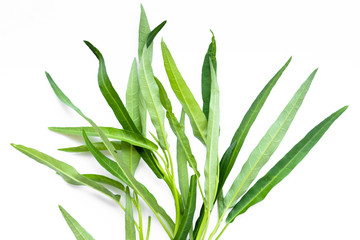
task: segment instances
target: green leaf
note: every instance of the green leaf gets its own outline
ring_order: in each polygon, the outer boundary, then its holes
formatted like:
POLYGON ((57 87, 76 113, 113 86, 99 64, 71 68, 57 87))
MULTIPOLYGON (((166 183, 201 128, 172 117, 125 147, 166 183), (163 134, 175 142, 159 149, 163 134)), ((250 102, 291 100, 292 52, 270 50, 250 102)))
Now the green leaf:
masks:
MULTIPOLYGON (((140 110, 141 102, 140 104, 141 98, 140 100, 141 95, 140 90, 137 70, 137 66, 136 59, 134 59, 131 70, 128 82, 126 93, 126 107, 128 111, 130 116, 134 122, 135 126, 142 132, 142 126, 143 126, 142 122, 143 120, 141 116, 140 110)), ((129 144, 124 143, 121 155, 124 161, 129 167, 130 171, 134 174, 139 163, 141 157, 134 147, 129 144)))
POLYGON ((107 157, 97 149, 96 148, 89 139, 84 130, 83 133, 83 137, 85 141, 86 145, 91 153, 100 165, 111 174, 124 182, 129 185, 129 183, 122 170, 116 162, 107 157))
POLYGON ((270 190, 274 187, 281 181, 297 166, 313 147, 320 139, 333 123, 347 108, 347 105, 332 114, 321 122, 315 127, 298 143, 280 160, 277 163, 274 167, 269 170, 267 174, 257 181, 253 187, 247 192, 235 206, 229 214, 226 220, 227 223, 233 222, 234 219, 239 215, 245 212, 248 208, 261 201, 266 197, 270 190))
POLYGON ((126 198, 125 225, 125 239, 128 240, 136 240, 136 236, 134 220, 133 216, 132 201, 130 194, 130 191, 128 187, 126 187, 126 198))
POLYGON ((161 146, 164 150, 168 148, 167 138, 167 134, 164 127, 164 119, 165 113, 162 107, 160 98, 159 93, 159 89, 155 80, 154 77, 151 66, 151 62, 149 60, 149 52, 147 48, 144 48, 142 57, 140 61, 139 73, 140 89, 143 96, 145 100, 148 111, 152 122, 156 130, 157 135, 161 146))
POLYGON ((194 136, 198 138, 202 143, 206 144, 207 134, 207 120, 199 105, 196 101, 193 95, 190 90, 186 84, 177 67, 174 60, 171 55, 165 43, 162 41, 161 45, 164 63, 165 69, 170 82, 170 84, 176 96, 180 102, 184 110, 189 117, 191 125, 193 130, 194 136))
POLYGON ((209 107, 208 131, 207 134, 207 147, 204 176, 205 174, 205 189, 206 207, 208 211, 211 211, 214 201, 216 197, 218 182, 219 172, 218 149, 219 129, 220 110, 219 109, 219 89, 216 74, 212 64, 210 60, 209 60, 211 71, 211 97, 209 107))
MULTIPOLYGON (((178 178, 180 191, 183 199, 183 203, 186 204, 186 200, 188 196, 189 188, 189 181, 187 163, 187 158, 183 148, 179 140, 177 140, 177 160, 178 178)), ((180 125, 184 130, 185 131, 185 113, 182 109, 181 114, 180 121, 180 125)))
POLYGON ((272 89, 275 85, 291 61, 291 57, 285 64, 274 76, 266 85, 259 94, 254 101, 245 115, 233 137, 230 145, 222 157, 220 164, 220 168, 219 189, 223 189, 222 188, 232 168, 241 149, 245 139, 251 127, 254 122, 272 89))
POLYGON ((168 111, 172 111, 172 105, 170 99, 169 99, 165 89, 160 80, 154 76, 154 78, 156 82, 159 89, 159 94, 161 103, 166 110, 168 111))
POLYGON ((118 181, 117 181, 113 179, 102 175, 96 174, 81 174, 85 177, 92 180, 102 184, 105 184, 116 188, 124 192, 125 192, 125 188, 123 184, 118 181))
MULTIPOLYGON (((161 222, 165 221, 170 232, 170 233, 174 233, 174 223, 162 207, 159 206, 154 196, 147 190, 145 186, 138 182, 133 176, 126 166, 121 160, 120 157, 115 149, 106 136, 98 126, 90 119, 83 114, 68 98, 61 90, 52 79, 50 75, 47 74, 49 82, 53 89, 55 93, 62 102, 70 107, 91 124, 91 125, 100 137, 106 146, 109 152, 116 161, 122 172, 126 178, 125 182, 129 184, 137 194, 139 194, 161 222)), ((95 152, 98 149, 94 148, 95 152)))
POLYGON ((207 119, 208 119, 209 111, 209 107, 211 91, 211 77, 210 60, 212 63, 215 71, 215 73, 217 68, 216 51, 216 43, 215 38, 213 32, 211 32, 212 34, 212 40, 208 48, 208 50, 204 58, 204 60, 202 68, 202 74, 201 81, 202 91, 203 107, 203 111, 207 119))
POLYGON ((148 34, 147 41, 147 48, 149 48, 153 41, 153 40, 160 31, 163 28, 167 21, 164 21, 160 24, 148 34))
POLYGON ((190 181, 190 187, 188 197, 187 196, 185 211, 183 216, 181 219, 180 224, 175 237, 174 240, 186 240, 187 235, 188 235, 190 230, 192 227, 193 219, 196 206, 196 197, 197 177, 194 175, 192 175, 190 181))
POLYGON ((100 184, 85 177, 78 173, 75 168, 67 164, 41 152, 34 149, 23 146, 24 145, 10 144, 15 148, 24 154, 28 156, 38 162, 45 165, 54 170, 62 176, 66 176, 66 178, 70 179, 75 182, 76 182, 80 185, 85 185, 90 187, 108 196, 118 202, 118 198, 111 192, 106 188, 100 184))
MULTIPOLYGON (((137 146, 151 150, 157 150, 158 148, 156 144, 145 138, 141 135, 141 134, 110 127, 99 127, 105 135, 109 138, 123 141, 131 144, 135 146, 137 146)), ((70 135, 77 135, 81 137, 83 129, 87 134, 89 136, 99 136, 97 132, 95 131, 93 127, 49 127, 49 130, 60 133, 70 135)))
MULTIPOLYGON (((77 152, 75 153, 84 152, 88 152, 89 150, 87 146, 85 145, 79 145, 81 146, 72 147, 62 148, 58 149, 58 150, 66 152, 77 152)), ((93 145, 94 145, 96 149, 101 150, 107 150, 107 149, 103 142, 94 142, 93 145)), ((122 149, 122 146, 121 141, 111 141, 111 143, 117 151, 122 149)))
POLYGON ((72 231, 75 236, 77 240, 94 240, 94 238, 77 222, 63 207, 59 205, 59 208, 62 214, 68 225, 72 231))
POLYGON ((243 195, 255 178, 261 169, 267 162, 279 145, 285 135, 297 112, 300 107, 307 92, 315 75, 317 70, 315 70, 301 86, 285 108, 281 113, 276 121, 272 125, 256 147, 252 152, 239 173, 225 197, 225 202, 226 210, 233 206, 239 197, 243 195))
MULTIPOLYGON (((141 6, 141 11, 139 27, 139 40, 138 53, 138 57, 140 61, 143 52, 143 48, 145 47, 148 37, 149 33, 151 32, 147 17, 144 9, 142 3, 141 6)), ((152 46, 149 47, 152 49, 152 46)), ((152 52, 152 50, 150 51, 152 52)), ((152 53, 150 54, 152 55, 152 53)))

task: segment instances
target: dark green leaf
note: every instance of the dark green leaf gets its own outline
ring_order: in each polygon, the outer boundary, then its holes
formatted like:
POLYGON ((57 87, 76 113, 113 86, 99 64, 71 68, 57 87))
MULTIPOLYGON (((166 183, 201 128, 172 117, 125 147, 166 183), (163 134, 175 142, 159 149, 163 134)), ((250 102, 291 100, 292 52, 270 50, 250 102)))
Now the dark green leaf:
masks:
POLYGON ((347 105, 332 114, 316 126, 279 161, 273 168, 269 170, 267 174, 257 181, 253 187, 247 192, 235 206, 229 214, 226 220, 227 223, 232 222, 239 215, 245 212, 248 208, 264 199, 271 189, 277 185, 281 181, 294 169, 320 139, 332 124, 347 108, 347 105))
POLYGON ((217 68, 216 51, 216 43, 215 38, 213 32, 211 32, 212 34, 212 40, 208 48, 208 50, 204 58, 204 60, 202 68, 202 74, 201 81, 202 91, 203 107, 203 111, 207 119, 208 119, 209 111, 209 107, 211 91, 211 77, 210 60, 212 63, 215 71, 215 73, 217 68))
POLYGON ((163 28, 167 21, 164 21, 160 24, 154 29, 150 32, 147 38, 147 47, 149 47, 153 41, 153 40, 160 31, 163 28))
POLYGON ((190 181, 190 185, 189 192, 186 203, 185 211, 183 216, 181 219, 179 229, 178 229, 175 237, 174 240, 186 240, 187 235, 188 235, 190 230, 192 227, 193 219, 196 206, 196 197, 197 177, 194 175, 192 175, 190 181))

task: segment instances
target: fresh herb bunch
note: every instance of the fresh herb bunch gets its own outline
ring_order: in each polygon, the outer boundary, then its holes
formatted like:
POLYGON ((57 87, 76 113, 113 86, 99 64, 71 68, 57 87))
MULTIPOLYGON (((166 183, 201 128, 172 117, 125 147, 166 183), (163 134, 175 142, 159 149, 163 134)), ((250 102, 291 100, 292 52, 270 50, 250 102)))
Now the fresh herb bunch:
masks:
MULTIPOLYGON (((319 140, 332 124, 348 107, 343 107, 326 118, 310 131, 261 178, 251 188, 250 186, 276 149, 285 135, 303 101, 317 70, 313 71, 295 94, 252 152, 226 194, 222 190, 250 129, 275 84, 290 63, 291 57, 267 84, 256 98, 245 115, 224 154, 219 158, 218 145, 220 129, 219 122, 219 90, 217 80, 216 42, 213 36, 203 63, 201 80, 203 105, 201 109, 180 73, 170 52, 163 40, 161 44, 164 65, 171 87, 182 107, 180 120, 173 113, 172 105, 160 80, 155 77, 152 68, 152 58, 153 40, 166 22, 165 20, 151 32, 143 6, 141 9, 139 32, 138 61, 134 58, 127 87, 125 106, 113 87, 107 74, 104 59, 100 51, 87 41, 85 43, 99 60, 98 83, 101 91, 123 129, 108 127, 99 127, 69 100, 47 72, 46 76, 52 88, 59 99, 74 110, 91 125, 87 127, 49 127, 53 131, 70 135, 82 135, 86 145, 60 149, 69 152, 90 152, 101 166, 110 173, 112 177, 95 174, 81 174, 71 166, 34 149, 19 145, 11 144, 18 150, 54 170, 69 183, 77 185, 86 185, 106 195, 115 201, 125 213, 125 239, 149 239, 151 219, 149 215, 145 231, 140 202, 140 197, 157 217, 170 239, 190 239, 194 240, 219 238, 228 225, 239 215, 246 212, 248 208, 263 200, 271 189, 287 176, 319 140), (173 197, 176 213, 175 220, 159 205, 154 195, 141 183, 135 177, 135 172, 141 158, 157 177, 166 183, 173 197), (184 125, 186 115, 189 118, 193 134, 206 148, 206 157, 204 170, 199 172, 184 125), (170 151, 164 124, 166 118, 177 139, 176 152, 176 163, 170 151), (156 131, 152 136, 156 144, 147 138, 146 122, 147 112, 156 131), (216 202, 218 210, 218 221, 212 231, 207 227, 216 202), (199 192, 203 203, 198 215, 195 219, 196 199, 199 192), (96 142, 89 141, 89 136, 101 138, 96 142), (117 194, 109 190, 106 186, 118 189, 117 194), (193 173, 189 178, 188 165, 193 173), (221 223, 225 223, 223 230, 219 230, 221 223), (110 154, 112 159, 106 156, 103 151, 110 154), (177 175, 174 171, 177 164, 177 175)), ((93 239, 65 209, 59 206, 62 214, 77 239, 93 239)))

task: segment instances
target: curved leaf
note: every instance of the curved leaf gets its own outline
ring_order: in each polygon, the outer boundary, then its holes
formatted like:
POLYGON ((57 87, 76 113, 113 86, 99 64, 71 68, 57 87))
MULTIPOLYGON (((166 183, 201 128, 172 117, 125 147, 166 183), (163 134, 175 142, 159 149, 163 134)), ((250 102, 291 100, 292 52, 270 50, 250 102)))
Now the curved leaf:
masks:
POLYGON ((94 240, 94 238, 77 222, 63 207, 59 205, 59 208, 62 214, 68 225, 72 231, 77 240, 94 240))
POLYGON ((273 124, 252 152, 239 173, 225 197, 225 202, 226 210, 233 206, 239 197, 244 194, 261 169, 267 162, 279 145, 285 135, 297 112, 300 107, 307 92, 315 75, 317 70, 315 70, 301 86, 273 124))
POLYGON ((161 23, 154 29, 149 33, 147 39, 147 43, 146 45, 149 49, 149 47, 152 43, 154 39, 156 36, 164 26, 165 25, 167 21, 166 20, 161 23))
POLYGON ((15 148, 24 154, 28 156, 38 162, 45 165, 54 170, 61 175, 65 176, 73 181, 78 183, 80 185, 85 185, 90 187, 108 196, 118 202, 118 198, 111 192, 106 188, 100 184, 85 177, 78 173, 75 168, 68 164, 58 160, 48 155, 34 149, 26 147, 22 145, 10 144, 15 148))
POLYGON ((347 105, 332 114, 321 122, 315 127, 298 143, 280 160, 277 163, 274 167, 269 170, 267 174, 257 181, 253 187, 246 193, 230 212, 226 220, 227 223, 233 222, 234 219, 239 215, 245 212, 248 208, 261 201, 266 197, 270 190, 286 177, 300 162, 320 139, 329 128, 336 119, 347 109, 347 105))

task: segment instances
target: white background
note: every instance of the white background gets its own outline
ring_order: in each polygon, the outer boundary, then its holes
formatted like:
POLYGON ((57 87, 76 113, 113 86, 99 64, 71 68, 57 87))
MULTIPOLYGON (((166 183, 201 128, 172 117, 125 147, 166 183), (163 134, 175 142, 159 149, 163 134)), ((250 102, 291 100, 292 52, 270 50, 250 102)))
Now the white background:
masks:
MULTIPOLYGON (((299 166, 282 182, 270 192, 266 199, 235 220, 223 235, 223 239, 348 239, 360 239, 359 225, 360 207, 360 161, 358 152, 360 128, 360 99, 359 95, 360 63, 359 6, 356 1, 345 0, 341 1, 279 1, 207 1, 143 1, 152 28, 166 19, 168 23, 155 41, 154 54, 154 71, 164 83, 166 89, 171 92, 162 63, 160 37, 166 42, 183 76, 199 102, 201 102, 200 78, 203 58, 211 38, 210 29, 214 31, 217 41, 218 76, 221 98, 221 131, 220 154, 226 149, 241 119, 253 100, 273 74, 293 55, 292 62, 275 87, 249 134, 230 177, 234 179, 249 154, 299 86, 314 69, 320 67, 304 103, 282 143, 260 175, 262 175, 314 126, 324 118, 344 105, 351 106, 334 124, 299 166)), ((97 60, 81 40, 88 40, 101 50, 106 60, 109 75, 123 100, 132 59, 137 55, 137 36, 140 7, 139 1, 47 0, 1 0, 0 5, 0 55, 1 153, 0 239, 74 239, 57 207, 60 203, 98 240, 124 239, 124 213, 113 202, 90 189, 70 186, 52 171, 21 154, 10 146, 11 142, 36 148, 74 166, 82 173, 104 173, 88 154, 70 154, 59 152, 56 148, 76 145, 81 142, 81 138, 70 138, 48 131, 47 126, 79 126, 88 124, 57 100, 46 80, 44 70, 50 72, 64 92, 90 117, 100 125, 119 126, 97 87, 97 60)), ((141 164, 137 176, 156 195, 160 204, 173 215, 173 203, 166 185, 153 177, 145 164, 141 164)), ((164 232, 153 217, 151 239, 166 239, 164 232)), ((204 161, 204 150, 195 140, 193 149, 201 167, 204 161)), ((174 98, 173 102, 179 114, 179 107, 174 98)))

